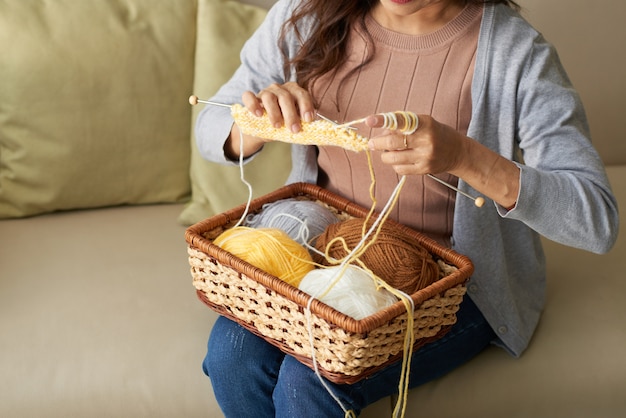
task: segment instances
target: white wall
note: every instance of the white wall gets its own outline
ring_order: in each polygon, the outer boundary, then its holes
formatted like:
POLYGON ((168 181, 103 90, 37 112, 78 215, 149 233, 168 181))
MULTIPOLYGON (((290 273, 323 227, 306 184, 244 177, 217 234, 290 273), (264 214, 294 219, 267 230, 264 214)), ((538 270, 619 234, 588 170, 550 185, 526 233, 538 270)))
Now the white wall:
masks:
MULTIPOLYGON (((626 14, 626 0, 517 0, 523 9, 522 14, 557 47, 562 61, 575 86, 580 93, 585 104, 590 122, 594 143, 606 164, 626 164, 626 25, 622 22, 626 14)), ((243 0, 246 2, 269 7, 275 0, 243 0)))

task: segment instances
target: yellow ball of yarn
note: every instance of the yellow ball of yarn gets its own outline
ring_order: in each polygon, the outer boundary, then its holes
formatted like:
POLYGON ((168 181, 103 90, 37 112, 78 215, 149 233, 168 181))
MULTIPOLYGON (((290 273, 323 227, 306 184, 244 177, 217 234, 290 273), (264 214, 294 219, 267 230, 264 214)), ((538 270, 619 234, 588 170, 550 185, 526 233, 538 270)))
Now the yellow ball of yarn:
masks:
POLYGON ((223 249, 256 267, 292 285, 297 288, 304 276, 314 268, 313 261, 308 251, 301 245, 280 229, 268 228, 257 228, 237 227, 225 231, 216 238, 213 243, 223 249))

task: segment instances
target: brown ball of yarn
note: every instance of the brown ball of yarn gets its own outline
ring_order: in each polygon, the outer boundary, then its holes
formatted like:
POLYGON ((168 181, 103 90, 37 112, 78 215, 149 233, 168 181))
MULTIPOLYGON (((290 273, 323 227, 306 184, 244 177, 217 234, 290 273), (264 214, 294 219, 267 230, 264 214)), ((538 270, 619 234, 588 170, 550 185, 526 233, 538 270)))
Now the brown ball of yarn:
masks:
MULTIPOLYGON (((398 226, 384 222, 377 235, 375 231, 368 239, 368 249, 357 258, 375 274, 393 287, 406 293, 411 294, 429 285, 438 280, 440 269, 430 253, 423 247, 417 239, 398 226)), ((343 260, 348 254, 341 240, 335 240, 327 250, 330 241, 341 236, 351 251, 361 241, 362 237, 364 219, 356 218, 330 225, 317 240, 315 245, 318 250, 337 260, 343 260)), ((332 264, 319 255, 314 255, 314 259, 318 264, 328 265, 332 264)), ((371 227, 371 220, 366 231, 371 227)))

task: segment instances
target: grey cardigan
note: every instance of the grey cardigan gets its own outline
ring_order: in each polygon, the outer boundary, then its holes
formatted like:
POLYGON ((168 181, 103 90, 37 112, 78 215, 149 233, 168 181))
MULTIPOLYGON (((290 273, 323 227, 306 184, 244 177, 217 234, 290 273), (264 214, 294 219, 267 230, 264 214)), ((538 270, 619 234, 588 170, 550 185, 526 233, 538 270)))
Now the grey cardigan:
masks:
MULTIPOLYGON (((516 207, 508 211, 494 203, 477 209, 469 199, 456 199, 452 242, 454 250, 473 259, 475 271, 468 284, 468 294, 480 309, 498 336, 497 343, 516 356, 521 355, 531 339, 544 305, 546 272, 544 257, 539 235, 566 245, 598 253, 607 252, 615 242, 618 229, 618 210, 600 158, 591 144, 586 117, 580 100, 563 69, 554 48, 515 11, 505 5, 486 5, 481 25, 472 91, 472 115, 468 136, 517 163, 521 171, 520 190, 516 207)), ((258 91, 273 82, 284 83, 281 54, 277 46, 278 31, 299 0, 279 0, 270 11, 265 21, 243 49, 241 54, 242 64, 233 77, 212 99, 223 103, 238 103, 244 90, 258 91)), ((229 134, 233 121, 227 109, 207 106, 198 117, 196 131, 199 150, 207 160, 228 164, 235 164, 224 156, 223 145, 229 134)), ((294 145, 292 149, 292 171, 288 182, 304 181, 313 183, 317 181, 316 153, 313 147, 294 145)), ((281 47, 292 55, 299 44, 292 36, 281 47)), ((477 194, 461 179, 458 187, 467 193, 477 194)))

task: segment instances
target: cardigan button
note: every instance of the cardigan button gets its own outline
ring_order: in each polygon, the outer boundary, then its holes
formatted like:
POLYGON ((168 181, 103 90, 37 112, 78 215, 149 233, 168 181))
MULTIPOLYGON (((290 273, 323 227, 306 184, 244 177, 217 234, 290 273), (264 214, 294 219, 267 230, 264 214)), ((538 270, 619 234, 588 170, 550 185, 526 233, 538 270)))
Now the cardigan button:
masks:
POLYGON ((506 334, 508 332, 508 328, 504 325, 498 327, 497 332, 500 334, 506 334))

